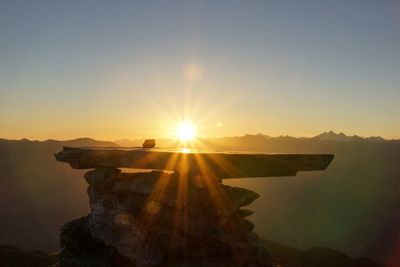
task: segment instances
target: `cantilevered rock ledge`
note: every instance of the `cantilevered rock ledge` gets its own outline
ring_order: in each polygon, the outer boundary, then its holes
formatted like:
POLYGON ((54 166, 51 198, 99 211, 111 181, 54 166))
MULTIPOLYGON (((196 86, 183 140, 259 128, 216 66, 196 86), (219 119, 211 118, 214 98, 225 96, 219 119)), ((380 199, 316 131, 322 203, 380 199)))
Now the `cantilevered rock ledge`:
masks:
POLYGON ((299 171, 309 171, 324 170, 333 159, 333 155, 289 154, 271 154, 222 152, 186 151, 144 148, 127 149, 119 148, 65 148, 55 155, 57 161, 69 163, 74 169, 91 169, 84 176, 88 185, 90 215, 68 223, 61 230, 60 241, 62 250, 59 256, 61 267, 92 266, 115 267, 274 267, 262 242, 253 231, 254 224, 246 218, 254 212, 245 208, 259 197, 257 193, 247 189, 229 186, 222 183, 222 179, 237 178, 279 176, 293 176, 299 171), (118 168, 151 169, 154 171, 124 172, 118 168))
POLYGON ((145 149, 141 148, 125 149, 114 148, 110 149, 100 148, 75 148, 65 147, 62 151, 55 154, 56 160, 68 163, 75 169, 116 168, 123 168, 146 169, 174 171, 187 174, 191 176, 211 174, 221 179, 257 177, 290 176, 295 176, 298 171, 314 171, 325 170, 332 160, 334 156, 331 154, 268 154, 236 152, 217 152, 188 151, 160 149, 145 149))

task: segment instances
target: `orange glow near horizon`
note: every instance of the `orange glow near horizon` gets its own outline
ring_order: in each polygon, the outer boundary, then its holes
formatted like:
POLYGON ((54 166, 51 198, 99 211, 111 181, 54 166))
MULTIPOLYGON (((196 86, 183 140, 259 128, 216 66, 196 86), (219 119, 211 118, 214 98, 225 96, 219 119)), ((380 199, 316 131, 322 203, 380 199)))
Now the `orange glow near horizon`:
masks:
POLYGON ((182 148, 181 151, 183 153, 189 153, 191 150, 188 148, 182 148))

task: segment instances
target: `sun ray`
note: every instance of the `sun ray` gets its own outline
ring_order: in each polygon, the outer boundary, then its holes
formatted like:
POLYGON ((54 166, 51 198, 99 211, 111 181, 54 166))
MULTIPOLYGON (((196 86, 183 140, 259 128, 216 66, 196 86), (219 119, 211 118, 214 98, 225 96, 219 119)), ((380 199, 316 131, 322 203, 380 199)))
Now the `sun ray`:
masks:
POLYGON ((201 170, 201 176, 199 177, 205 185, 210 194, 210 197, 213 201, 214 206, 219 214, 221 220, 225 220, 226 223, 224 229, 227 231, 234 233, 238 233, 237 227, 233 224, 229 223, 229 220, 226 220, 226 218, 233 214, 233 207, 226 193, 221 186, 216 184, 220 183, 219 177, 216 176, 201 154, 196 154, 195 157, 196 163, 201 170))
MULTIPOLYGON (((158 216, 154 216, 154 214, 149 213, 147 209, 149 203, 159 203, 157 204, 163 203, 164 198, 167 190, 170 187, 175 185, 171 184, 171 174, 167 175, 168 174, 163 174, 158 178, 153 190, 149 195, 146 201, 146 203, 141 216, 138 216, 142 222, 148 226, 145 226, 149 228, 153 228, 157 222, 158 216)), ((171 170, 175 169, 176 164, 178 161, 179 154, 173 154, 169 159, 164 169, 167 170, 171 170)))

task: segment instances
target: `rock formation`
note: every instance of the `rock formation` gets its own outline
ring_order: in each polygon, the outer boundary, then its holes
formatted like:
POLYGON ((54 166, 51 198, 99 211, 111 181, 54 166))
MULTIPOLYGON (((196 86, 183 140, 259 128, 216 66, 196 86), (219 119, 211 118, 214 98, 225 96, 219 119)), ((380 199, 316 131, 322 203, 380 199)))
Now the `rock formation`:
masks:
MULTIPOLYGON (((58 160, 67 162, 76 168, 95 168, 84 175, 89 186, 88 191, 91 212, 88 216, 68 223, 63 228, 61 234, 61 244, 63 249, 60 255, 60 267, 81 266, 128 266, 147 267, 156 266, 191 267, 212 266, 225 267, 262 267, 273 266, 261 240, 253 232, 254 225, 245 218, 253 212, 243 208, 258 198, 258 194, 246 189, 222 185, 222 179, 213 174, 222 172, 207 169, 206 165, 194 166, 188 163, 188 156, 184 154, 171 154, 171 158, 175 157, 175 172, 157 171, 130 173, 120 172, 121 162, 130 167, 133 153, 136 166, 157 166, 166 162, 165 152, 147 154, 138 149, 139 157, 134 151, 129 154, 106 150, 66 149, 56 155, 58 160), (163 159, 161 162, 157 155, 163 159)), ((333 158, 327 161, 325 155, 321 165, 315 164, 309 160, 304 161, 304 166, 297 165, 289 171, 295 174, 298 168, 312 169, 325 168, 333 158)), ((214 160, 232 160, 222 154, 213 154, 214 160)), ((262 163, 264 157, 256 155, 256 165, 262 163)), ((282 171, 282 160, 278 160, 278 171, 282 171)), ((244 173, 240 166, 236 166, 238 170, 232 173, 244 173)), ((245 164, 254 164, 243 155, 246 159, 245 164)), ((240 163, 236 155, 233 159, 240 163)))

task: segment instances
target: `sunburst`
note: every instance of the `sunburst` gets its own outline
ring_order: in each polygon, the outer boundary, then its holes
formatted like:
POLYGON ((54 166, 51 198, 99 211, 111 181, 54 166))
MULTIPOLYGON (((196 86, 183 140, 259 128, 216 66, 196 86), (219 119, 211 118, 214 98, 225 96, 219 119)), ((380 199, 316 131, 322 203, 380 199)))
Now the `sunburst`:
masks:
POLYGON ((196 137, 196 127, 193 123, 189 122, 183 122, 178 125, 177 134, 177 136, 180 141, 187 142, 193 141, 196 137))

